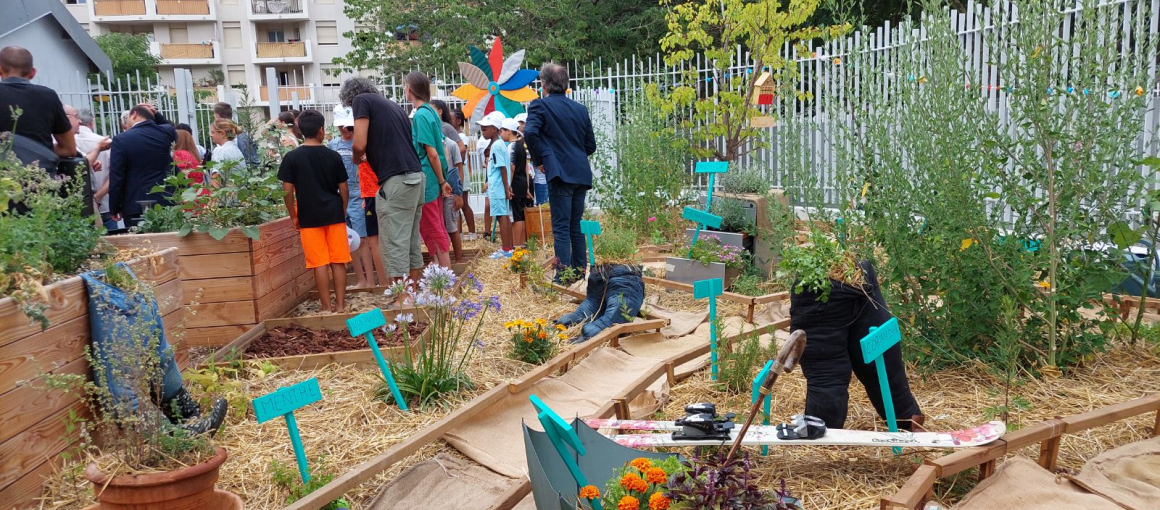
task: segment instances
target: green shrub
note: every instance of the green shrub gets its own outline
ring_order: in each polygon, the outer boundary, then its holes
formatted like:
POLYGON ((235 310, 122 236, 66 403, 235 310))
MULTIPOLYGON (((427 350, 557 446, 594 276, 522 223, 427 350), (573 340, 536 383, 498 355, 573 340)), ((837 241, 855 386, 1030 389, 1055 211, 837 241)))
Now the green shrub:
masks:
POLYGON ((753 166, 734 166, 726 173, 719 176, 717 182, 722 192, 740 194, 765 194, 769 192, 770 182, 763 169, 753 166))
MULTIPOLYGON (((762 347, 758 334, 754 332, 734 341, 731 345, 721 345, 720 348, 726 353, 720 358, 717 386, 723 390, 739 394, 749 393, 752 389, 752 384, 759 368, 768 360, 773 358, 776 354, 770 350, 762 347)), ((718 338, 724 338, 719 333, 718 338)))
POLYGON ((726 232, 744 233, 753 236, 757 234, 756 222, 749 218, 746 211, 747 209, 742 201, 723 197, 720 197, 712 202, 710 208, 710 212, 722 218, 721 226, 715 230, 726 232))
POLYGON ((615 264, 630 263, 635 257, 637 250, 636 236, 631 230, 619 228, 613 229, 602 229, 602 234, 594 237, 593 244, 594 255, 598 264, 608 263, 615 264))
POLYGON ((171 191, 175 204, 168 209, 156 207, 145 212, 145 221, 134 230, 145 233, 176 231, 180 237, 193 232, 207 233, 215 239, 222 240, 231 228, 240 227, 245 235, 257 241, 259 234, 259 225, 286 216, 283 200, 285 194, 275 172, 262 173, 260 169, 237 167, 235 161, 222 164, 210 162, 201 170, 208 175, 213 168, 220 170, 218 186, 207 179, 199 183, 180 173, 167 178, 164 186, 155 186, 154 191, 171 191))

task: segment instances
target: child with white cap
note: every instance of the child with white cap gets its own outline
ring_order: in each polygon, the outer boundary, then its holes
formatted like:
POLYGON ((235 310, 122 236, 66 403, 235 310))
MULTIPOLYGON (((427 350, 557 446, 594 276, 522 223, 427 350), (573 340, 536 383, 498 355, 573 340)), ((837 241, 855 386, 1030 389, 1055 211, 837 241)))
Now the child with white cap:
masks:
POLYGON ((358 247, 352 254, 354 270, 357 280, 353 288, 368 288, 374 286, 374 269, 370 244, 365 242, 367 235, 366 216, 361 195, 356 191, 360 190, 359 167, 352 162, 353 129, 354 123, 353 114, 350 107, 337 106, 332 114, 334 125, 338 128, 340 136, 329 141, 328 147, 339 153, 345 166, 349 196, 346 212, 348 226, 357 233, 360 239, 358 247))
POLYGON ((509 180, 512 190, 512 196, 510 200, 510 209, 513 225, 513 241, 516 246, 523 246, 526 241, 525 218, 524 210, 532 205, 531 179, 528 174, 527 153, 519 128, 518 122, 514 119, 504 119, 501 126, 501 137, 508 145, 510 169, 509 180))
MULTIPOLYGON (((529 172, 533 174, 534 192, 534 205, 538 206, 548 202, 548 186, 546 176, 542 170, 538 168, 534 168, 529 172)), ((519 123, 519 130, 522 136, 524 131, 527 117, 527 113, 520 113, 513 118, 519 123)), ((529 158, 529 167, 532 166, 529 158)))
POLYGON ((501 240, 501 249, 494 253, 491 258, 510 258, 514 250, 510 212, 510 200, 513 195, 508 173, 510 165, 507 146, 499 137, 499 132, 502 125, 503 115, 498 113, 487 115, 478 122, 483 137, 489 141, 489 152, 487 163, 488 196, 490 205, 490 215, 498 224, 501 240))

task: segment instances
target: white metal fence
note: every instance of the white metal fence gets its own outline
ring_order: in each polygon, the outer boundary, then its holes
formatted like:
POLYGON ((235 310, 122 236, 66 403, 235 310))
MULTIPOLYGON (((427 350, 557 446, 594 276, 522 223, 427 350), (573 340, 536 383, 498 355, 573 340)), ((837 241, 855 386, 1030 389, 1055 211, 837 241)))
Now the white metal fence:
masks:
MULTIPOLYGON (((847 93, 839 84, 856 75, 835 62, 855 54, 875 62, 900 62, 910 59, 905 43, 925 40, 925 29, 908 23, 900 27, 887 24, 881 27, 863 29, 838 40, 810 45, 804 55, 786 45, 782 55, 797 67, 797 90, 813 94, 810 101, 772 107, 779 120, 765 131, 766 146, 743 155, 736 164, 764 169, 772 185, 784 186, 786 175, 779 166, 778 151, 789 144, 804 148, 805 160, 824 187, 833 187, 826 177, 835 161, 832 143, 841 127, 827 120, 824 105, 842 102, 832 95, 847 93), (787 129, 793 123, 810 125, 811 130, 787 129)), ((697 76, 699 90, 715 93, 723 79, 755 71, 748 55, 738 47, 734 66, 721 73, 701 56, 690 66, 675 68, 664 65, 661 55, 636 57, 616 63, 569 64, 574 97, 589 105, 599 138, 613 137, 629 102, 642 99, 644 87, 652 83, 664 88, 678 84, 682 74, 692 68, 697 76)), ((208 144, 208 124, 212 117, 212 103, 198 100, 187 71, 179 69, 177 90, 135 80, 142 85, 129 87, 130 80, 109 79, 106 87, 89 82, 83 90, 62 92, 62 99, 75 105, 92 103, 98 114, 98 131, 108 134, 119 132, 116 120, 120 113, 143 99, 150 99, 170 118, 191 124, 203 145, 208 144)), ((985 7, 971 0, 965 12, 949 11, 952 27, 969 59, 964 71, 970 83, 995 83, 998 79, 987 42, 989 37, 1004 37, 1018 20, 1009 15, 1015 7, 1010 0, 995 0, 985 7)), ((1124 41, 1156 40, 1160 18, 1160 0, 1102 0, 1097 8, 1101 10, 1101 30, 1124 41), (1146 34, 1130 33, 1137 26, 1147 26, 1146 34)), ((268 91, 275 104, 272 108, 265 102, 254 103, 260 109, 314 108, 329 116, 337 103, 339 86, 310 85, 289 87, 291 100, 277 101, 279 93, 268 91)), ((1135 142, 1141 155, 1157 155, 1157 129, 1160 125, 1155 59, 1151 61, 1148 76, 1154 77, 1147 87, 1149 110, 1135 142)), ((466 81, 456 73, 444 69, 431 73, 437 97, 456 107, 464 102, 449 94, 466 81)), ((1007 96, 1001 88, 983 86, 978 93, 988 96, 991 110, 1003 116, 1007 96)), ((381 93, 407 107, 400 78, 393 76, 380 83, 381 93)), ((479 158, 473 152, 467 164, 472 168, 470 190, 477 192, 481 188, 479 158)), ((216 96, 239 107, 247 102, 239 92, 219 88, 216 96)), ((1071 19, 1081 10, 1080 0, 1067 12, 1060 37, 1070 37, 1071 19)))

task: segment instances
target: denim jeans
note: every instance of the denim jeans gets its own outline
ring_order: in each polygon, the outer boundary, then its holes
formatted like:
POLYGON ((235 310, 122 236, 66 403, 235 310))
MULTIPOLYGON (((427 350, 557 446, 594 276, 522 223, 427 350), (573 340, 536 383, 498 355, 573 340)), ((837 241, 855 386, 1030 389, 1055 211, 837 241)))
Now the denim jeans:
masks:
POLYGON ((592 320, 583 326, 581 340, 585 340, 593 337, 614 324, 631 322, 639 313, 644 299, 644 287, 639 268, 625 265, 615 265, 602 270, 593 270, 589 276, 585 299, 574 312, 564 315, 555 322, 566 326, 570 326, 592 320))
POLYGON ((548 198, 549 194, 548 187, 547 183, 540 183, 536 182, 534 186, 535 205, 539 206, 540 205, 548 202, 548 198))
POLYGON ((580 222, 584 213, 586 196, 588 188, 580 185, 568 184, 557 178, 549 182, 549 203, 551 211, 552 234, 555 240, 554 248, 557 259, 557 270, 572 266, 581 276, 586 269, 588 258, 586 243, 583 235, 580 230, 580 222))

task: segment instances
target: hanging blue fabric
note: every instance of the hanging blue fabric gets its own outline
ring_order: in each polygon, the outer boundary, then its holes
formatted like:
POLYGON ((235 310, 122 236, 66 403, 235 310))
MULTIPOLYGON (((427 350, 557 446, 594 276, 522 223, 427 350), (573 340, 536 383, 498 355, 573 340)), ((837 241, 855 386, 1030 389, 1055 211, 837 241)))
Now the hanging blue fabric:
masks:
MULTIPOLYGON (((151 294, 130 293, 107 282, 106 271, 98 270, 80 274, 86 285, 91 329, 93 363, 101 366, 93 369, 94 379, 98 385, 106 387, 113 397, 113 402, 103 403, 114 407, 105 412, 120 410, 136 411, 139 398, 156 398, 158 402, 171 398, 182 388, 182 380, 173 353, 166 340, 164 328, 156 301, 151 294), (152 342, 155 338, 161 380, 147 382, 152 392, 160 391, 161 395, 138 395, 138 388, 145 388, 133 378, 144 375, 139 364, 140 356, 126 356, 125 354, 139 352, 139 348, 128 342, 152 342)), ((137 277, 127 265, 118 262, 118 267, 136 281, 137 277)))

